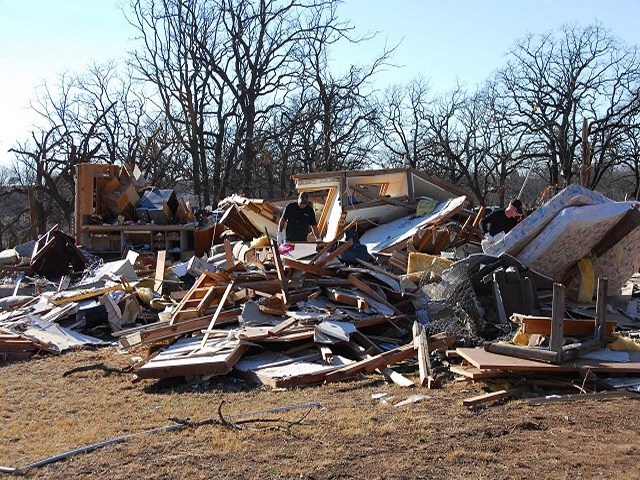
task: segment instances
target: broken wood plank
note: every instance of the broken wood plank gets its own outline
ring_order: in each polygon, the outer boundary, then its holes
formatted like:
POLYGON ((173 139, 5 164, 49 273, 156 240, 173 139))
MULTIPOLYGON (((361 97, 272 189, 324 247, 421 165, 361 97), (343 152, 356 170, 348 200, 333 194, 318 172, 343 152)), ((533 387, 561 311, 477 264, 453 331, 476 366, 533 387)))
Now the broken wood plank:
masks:
POLYGON ((316 262, 313 263, 319 267, 323 267, 327 265, 345 251, 349 249, 353 245, 353 241, 354 240, 350 239, 345 243, 336 248, 332 251, 325 257, 320 259, 316 262))
MULTIPOLYGON (((215 312, 212 317, 209 325, 208 330, 211 330, 215 326, 219 316, 229 295, 231 291, 234 287, 234 283, 232 280, 228 285, 219 303, 215 312)), ((206 344, 208 338, 208 334, 205 334, 201 343, 200 348, 204 348, 206 344)))
POLYGON ((355 287, 375 300, 379 302, 393 310, 396 315, 402 315, 402 312, 398 310, 395 306, 390 303, 383 297, 379 294, 364 281, 359 278, 353 274, 348 275, 348 281, 355 287))
POLYGON ((334 239, 326 244, 313 258, 312 256, 311 263, 315 264, 319 259, 339 242, 346 231, 356 225, 357 221, 353 220, 347 225, 340 229, 335 235, 334 239))
MULTIPOLYGON (((208 315, 191 319, 181 322, 173 324, 149 325, 120 337, 119 343, 122 348, 128 348, 144 344, 152 343, 172 338, 175 338, 183 334, 195 332, 207 327, 211 322, 213 315, 208 315)), ((218 317, 217 326, 236 323, 241 311, 239 308, 222 312, 218 317)))
POLYGON ((226 238, 224 241, 224 247, 225 257, 226 263, 225 270, 229 271, 235 267, 235 262, 234 260, 232 248, 230 243, 226 238))
POLYGON ((278 336, 285 330, 296 324, 298 320, 293 317, 283 321, 275 327, 269 329, 268 336, 278 336))
MULTIPOLYGON (((533 316, 518 314, 513 314, 510 319, 516 323, 520 324, 522 333, 533 335, 537 334, 549 337, 551 331, 551 317, 533 316)), ((585 337, 593 334, 595 327, 595 320, 591 319, 578 319, 564 318, 564 335, 569 336, 585 337)), ((605 325, 605 337, 608 341, 613 339, 613 332, 617 323, 615 320, 608 320, 605 325)))
POLYGON ((487 393, 473 397, 469 398, 463 400, 463 406, 471 407, 479 404, 497 400, 509 397, 523 392, 527 390, 526 388, 522 387, 512 388, 508 390, 500 390, 493 392, 487 393))
MULTIPOLYGON (((383 367, 406 360, 415 356, 416 352, 413 342, 389 351, 381 353, 372 357, 355 363, 343 368, 330 373, 325 379, 328 382, 341 380, 363 372, 370 372, 383 367)), ((444 348, 453 345, 455 338, 439 336, 435 336, 431 338, 430 347, 431 351, 444 348)))
MULTIPOLYGON (((351 336, 351 340, 349 344, 360 361, 369 358, 370 358, 372 353, 378 354, 383 352, 378 346, 365 335, 360 332, 354 332, 351 336)), ((402 387, 406 388, 415 386, 414 382, 400 373, 388 367, 382 367, 375 370, 386 377, 386 379, 402 387)))
POLYGON ((428 338, 424 326, 415 321, 414 322, 413 327, 414 347, 417 351, 419 370, 419 383, 421 386, 425 386, 429 389, 433 388, 434 384, 434 378, 429 355, 429 351, 428 338))
POLYGON ((285 268, 286 267, 319 276, 332 276, 333 272, 327 269, 316 265, 311 263, 307 263, 290 258, 284 257, 283 259, 285 268))
POLYGON ((557 357, 553 363, 562 363, 562 349, 564 341, 564 321, 565 299, 565 289, 563 285, 558 283, 553 283, 552 314, 551 333, 549 341, 549 351, 555 353, 557 357))
POLYGON ((164 277, 166 258, 166 250, 161 250, 157 252, 157 259, 155 273, 155 280, 153 290, 158 293, 162 295, 162 290, 164 277))
POLYGON ((279 249, 276 240, 271 240, 271 247, 272 253, 276 268, 277 275, 280 282, 280 287, 285 310, 289 303, 288 281, 279 251, 279 249))

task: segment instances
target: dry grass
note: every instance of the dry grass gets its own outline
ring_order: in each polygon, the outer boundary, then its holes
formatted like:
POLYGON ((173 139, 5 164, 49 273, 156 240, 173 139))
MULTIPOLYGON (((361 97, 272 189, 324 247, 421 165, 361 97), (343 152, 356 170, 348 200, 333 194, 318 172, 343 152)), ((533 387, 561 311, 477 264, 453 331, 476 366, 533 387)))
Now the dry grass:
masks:
MULTIPOLYGON (((216 424, 140 437, 28 473, 34 478, 281 478, 367 478, 515 478, 574 477, 633 478, 638 476, 636 439, 640 428, 632 419, 640 414, 640 402, 626 399, 559 404, 531 407, 517 401, 499 403, 472 412, 461 406, 462 399, 480 393, 479 385, 451 384, 427 393, 429 397, 420 403, 397 408, 372 400, 371 393, 387 392, 399 401, 417 392, 386 384, 374 375, 349 382, 275 392, 229 378, 216 378, 204 385, 174 381, 148 381, 132 384, 126 375, 106 375, 98 369, 62 377, 69 368, 98 363, 121 368, 131 362, 129 357, 108 349, 97 351, 80 351, 60 357, 49 357, 0 367, 0 419, 0 465, 18 466, 84 445, 173 423, 172 418, 188 418, 198 421, 217 417, 217 408, 223 400, 226 414, 248 412, 274 407, 319 401, 323 408, 315 409, 300 423, 285 429, 266 424, 236 431, 216 424)), ((297 422, 304 412, 294 411, 265 417, 297 422)))

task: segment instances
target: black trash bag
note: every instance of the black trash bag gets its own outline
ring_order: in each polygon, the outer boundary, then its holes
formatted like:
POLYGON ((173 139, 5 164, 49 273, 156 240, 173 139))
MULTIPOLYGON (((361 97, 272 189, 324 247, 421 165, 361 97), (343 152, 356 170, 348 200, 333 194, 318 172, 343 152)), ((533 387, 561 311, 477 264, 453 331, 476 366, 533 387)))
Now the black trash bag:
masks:
POLYGON ((359 264, 357 260, 361 260, 371 262, 372 258, 365 245, 359 243, 359 236, 356 230, 348 230, 345 234, 346 241, 352 240, 354 244, 337 257, 338 259, 345 264, 349 266, 354 266, 359 264))

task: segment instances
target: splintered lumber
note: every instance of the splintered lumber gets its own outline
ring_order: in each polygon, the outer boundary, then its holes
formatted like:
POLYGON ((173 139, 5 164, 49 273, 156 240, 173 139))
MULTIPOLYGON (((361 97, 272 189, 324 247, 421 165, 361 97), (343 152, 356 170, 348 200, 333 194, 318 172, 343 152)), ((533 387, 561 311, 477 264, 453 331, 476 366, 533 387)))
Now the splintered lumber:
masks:
POLYGON ((326 244, 321 250, 317 252, 315 256, 311 258, 311 263, 317 264, 325 254, 339 242, 346 231, 356 225, 357 221, 353 220, 347 225, 340 229, 335 235, 334 239, 326 244))
POLYGON ((433 386, 434 382, 434 378, 429 355, 429 349, 428 338, 424 326, 415 321, 413 325, 414 346, 417 351, 419 370, 419 374, 420 378, 419 383, 422 386, 427 386, 430 390, 433 386))
MULTIPOLYGON (((207 330, 212 330, 215 325, 217 324, 218 318, 231 291, 234 287, 234 283, 232 280, 228 285, 221 299, 213 316, 212 317, 207 330)), ((201 348, 204 348, 208 339, 209 335, 207 332, 202 339, 201 348)))
POLYGON ((558 365, 492 353, 480 348, 459 348, 455 350, 463 358, 478 369, 520 372, 562 373, 579 371, 589 369, 595 373, 600 372, 613 374, 640 373, 640 352, 628 352, 630 362, 619 362, 598 360, 586 358, 581 358, 558 365))
POLYGON ((292 317, 282 322, 269 330, 269 336, 277 336, 279 335, 285 330, 296 324, 298 320, 297 319, 292 317))
POLYGON ((349 239, 347 242, 331 251, 327 256, 313 263, 320 267, 324 267, 336 258, 341 254, 350 248, 353 244, 353 240, 349 239))
POLYGON ((326 382, 338 381, 355 375, 364 372, 371 372, 379 368, 383 367, 406 360, 415 356, 416 352, 413 343, 410 343, 397 348, 354 363, 348 366, 327 374, 325 378, 326 382))
POLYGON ((389 259, 388 262, 395 267, 405 272, 406 274, 408 262, 408 252, 398 249, 393 252, 393 253, 389 259))
MULTIPOLYGON (((143 329, 139 329, 119 338, 119 343, 122 348, 128 348, 140 345, 152 343, 168 339, 175 338, 181 335, 198 331, 209 326, 213 315, 207 315, 201 317, 190 319, 174 324, 150 325, 143 329)), ((239 308, 222 312, 218 317, 217 326, 233 323, 236 323, 241 311, 239 308)))
POLYGON ((597 293, 596 313, 594 333, 594 341, 598 343, 598 348, 604 348, 606 345, 606 302, 608 286, 608 280, 605 278, 598 278, 597 293))
POLYGON ((271 242, 271 247, 272 253, 276 268, 277 276, 280 282, 280 287, 283 301, 285 309, 289 302, 288 281, 279 251, 277 243, 274 239, 271 242))
POLYGON ((139 368, 136 372, 137 378, 160 378, 183 377, 198 375, 222 375, 230 372, 232 367, 241 357, 249 347, 236 341, 217 340, 211 345, 207 345, 208 349, 203 349, 199 338, 191 339, 189 338, 175 344, 160 353, 139 368))
POLYGON ((311 263, 307 263, 293 259, 288 257, 283 258, 285 268, 286 267, 307 273, 320 276, 330 276, 334 273, 332 271, 317 265, 311 263))
MULTIPOLYGON (((516 323, 521 324, 521 332, 527 334, 533 335, 537 334, 547 336, 551 334, 551 317, 530 316, 519 314, 513 314, 510 319, 516 323)), ((592 336, 595 328, 595 320, 591 319, 576 319, 564 318, 564 332, 566 336, 581 337, 592 336)), ((617 323, 615 320, 607 320, 605 326, 605 339, 610 340, 614 339, 613 332, 617 323)))
MULTIPOLYGON (((383 367, 409 359, 416 356, 416 352, 413 342, 388 351, 384 352, 367 359, 362 360, 343 368, 330 373, 325 378, 326 382, 338 381, 355 375, 364 372, 370 372, 383 367)), ((454 344, 455 338, 440 334, 431 337, 430 351, 438 349, 446 348, 454 344)))
POLYGON ((354 321, 354 325, 359 329, 383 324, 388 322, 392 324, 408 319, 407 315, 397 315, 392 317, 384 316, 373 316, 373 317, 356 320, 354 321))
POLYGON ((166 259, 166 250, 162 250, 157 252, 157 260, 155 272, 154 291, 161 294, 163 285, 165 267, 166 259))
POLYGON ((554 363, 562 363, 562 350, 564 339, 564 321, 565 299, 565 289, 562 284, 554 283, 553 286, 552 313, 551 332, 549 342, 549 351, 556 354, 556 360, 550 360, 554 363))
MULTIPOLYGON (((360 332, 355 332, 351 335, 352 339, 349 344, 359 359, 363 360, 371 357, 370 353, 374 353, 378 354, 383 352, 380 348, 366 336, 360 332)), ((382 367, 375 370, 385 376, 386 379, 402 387, 406 388, 415 386, 414 382, 400 373, 395 371, 389 367, 382 367)))
POLYGON ((375 300, 393 310, 396 315, 402 315, 402 313, 393 305, 387 301, 384 297, 379 294, 364 281, 359 278, 353 274, 348 275, 348 281, 355 287, 375 300))
POLYGON ((463 400, 463 405, 469 407, 484 403, 501 399, 524 392, 527 389, 523 388, 514 388, 507 390, 500 390, 484 394, 469 398, 463 400))
POLYGON ((466 242, 470 241, 473 235, 484 216, 486 212, 486 206, 481 206, 474 220, 471 228, 466 238, 466 242))
POLYGON ((229 241, 225 239, 224 242, 225 259, 226 263, 226 270, 228 271, 234 268, 235 267, 235 263, 232 249, 231 245, 229 241))

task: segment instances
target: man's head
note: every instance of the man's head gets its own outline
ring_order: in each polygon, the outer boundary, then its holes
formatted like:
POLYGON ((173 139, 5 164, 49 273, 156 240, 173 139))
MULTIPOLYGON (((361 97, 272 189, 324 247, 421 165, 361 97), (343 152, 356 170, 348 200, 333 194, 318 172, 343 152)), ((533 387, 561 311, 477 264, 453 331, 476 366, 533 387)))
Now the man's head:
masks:
POLYGON ((300 208, 304 208, 309 202, 309 194, 306 192, 302 192, 299 194, 298 201, 298 205, 300 208))
POLYGON ((513 218, 521 216, 524 214, 522 202, 518 199, 515 199, 510 202, 509 206, 505 209, 505 215, 509 218, 513 218))

